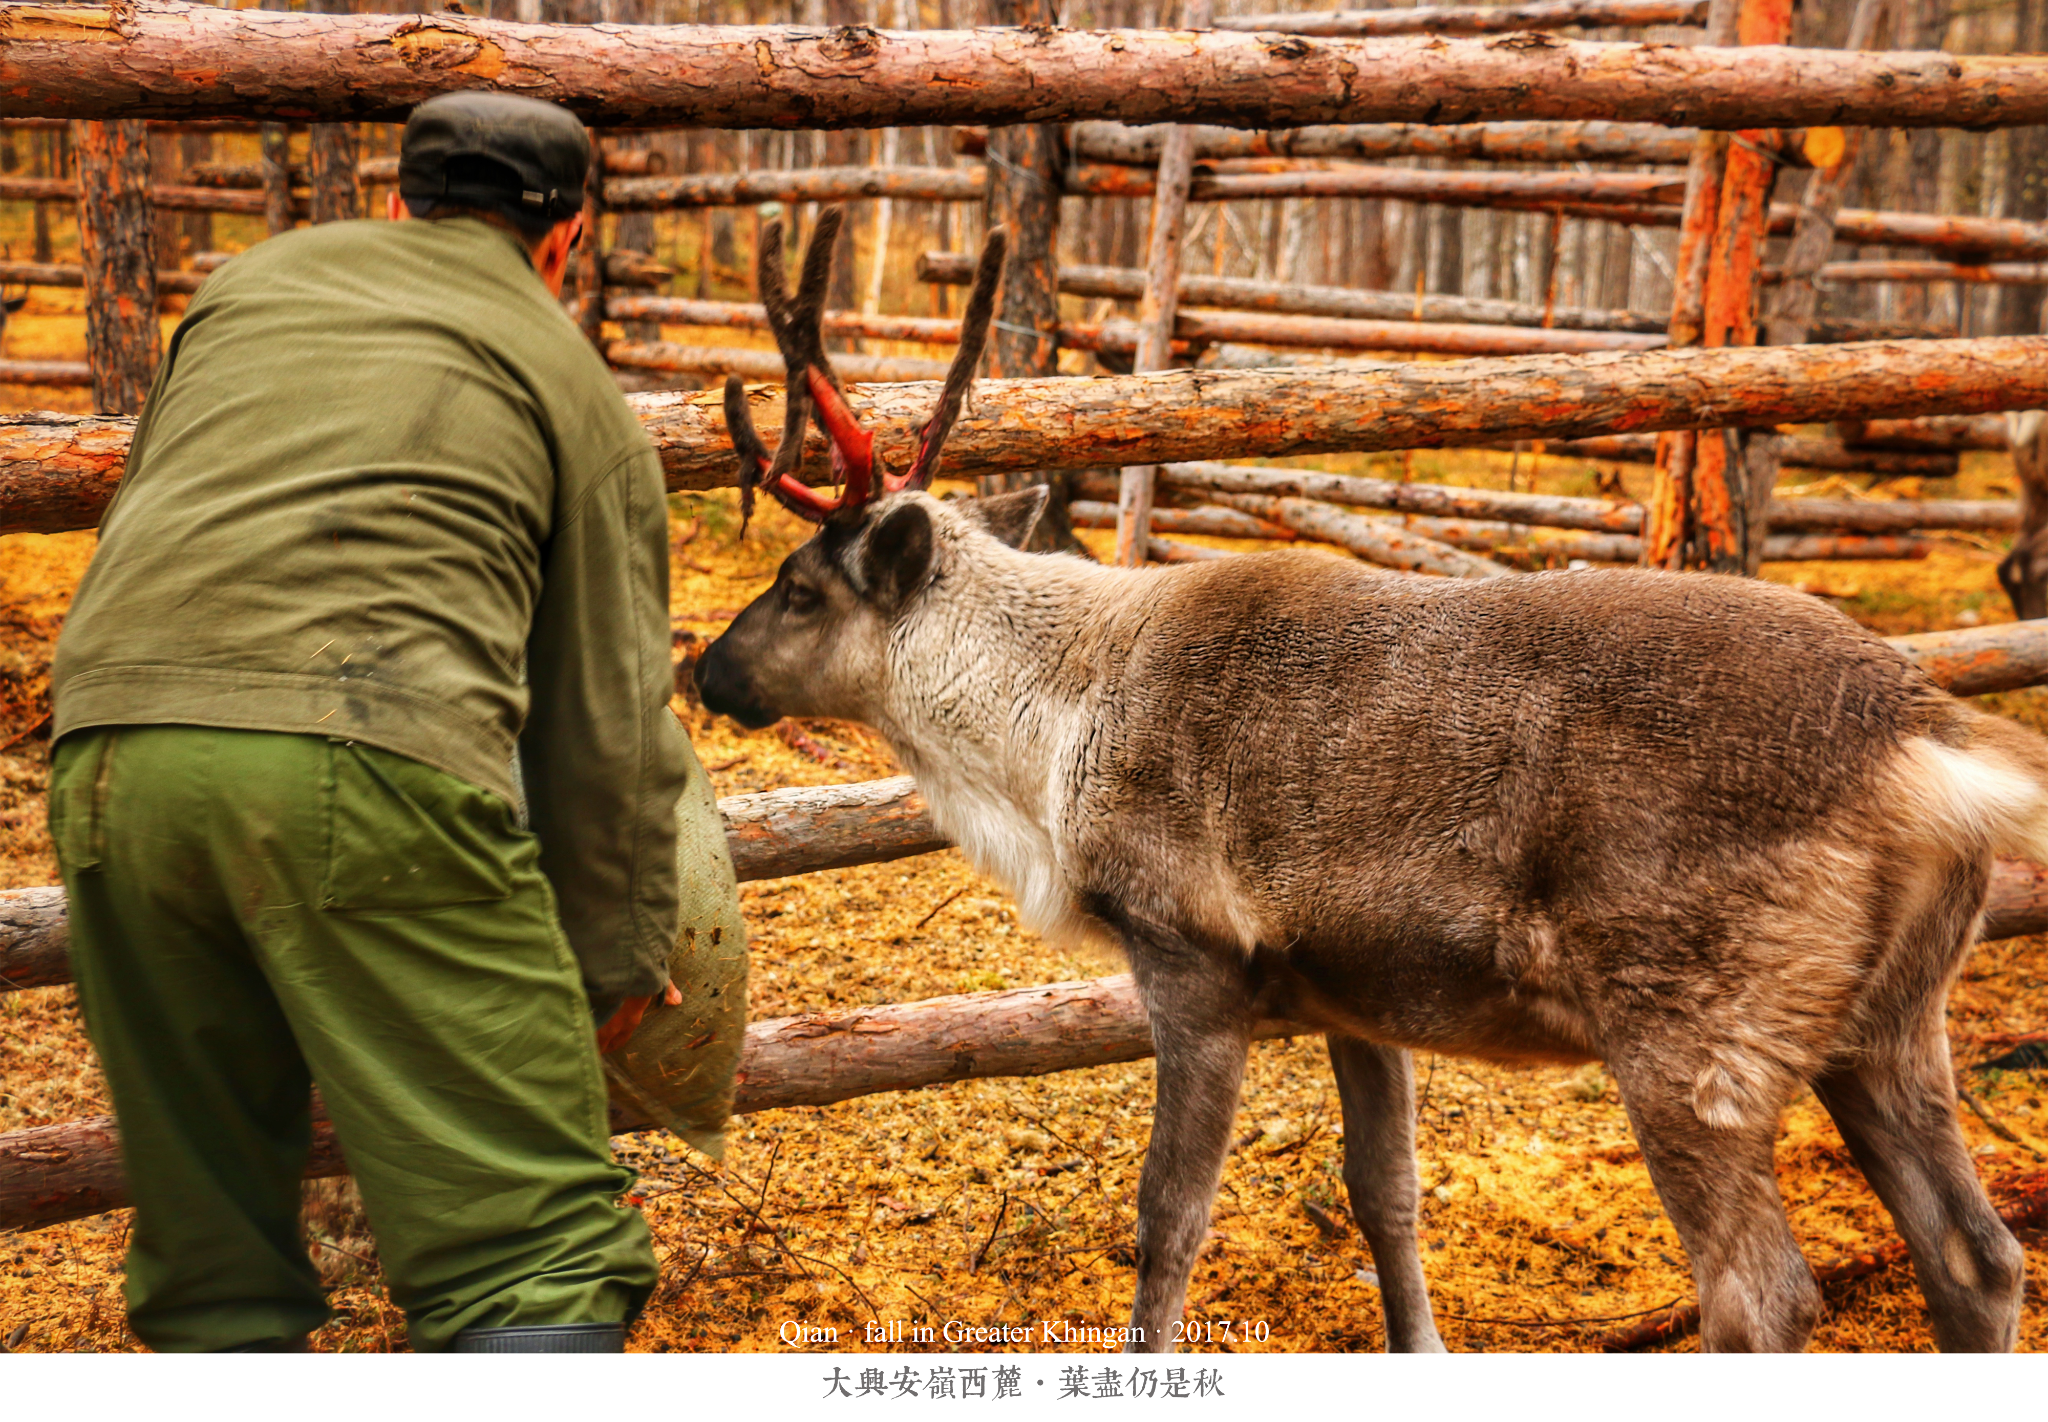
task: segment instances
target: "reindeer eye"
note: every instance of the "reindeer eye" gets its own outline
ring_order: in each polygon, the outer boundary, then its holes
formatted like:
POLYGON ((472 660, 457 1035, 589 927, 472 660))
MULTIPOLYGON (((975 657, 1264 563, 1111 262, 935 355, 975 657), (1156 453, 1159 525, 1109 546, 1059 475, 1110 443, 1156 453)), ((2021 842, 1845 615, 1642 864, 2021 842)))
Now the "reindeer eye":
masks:
POLYGON ((820 596, 815 590, 800 583, 791 582, 784 585, 783 596, 787 610, 793 613, 802 614, 815 609, 821 601, 820 596))

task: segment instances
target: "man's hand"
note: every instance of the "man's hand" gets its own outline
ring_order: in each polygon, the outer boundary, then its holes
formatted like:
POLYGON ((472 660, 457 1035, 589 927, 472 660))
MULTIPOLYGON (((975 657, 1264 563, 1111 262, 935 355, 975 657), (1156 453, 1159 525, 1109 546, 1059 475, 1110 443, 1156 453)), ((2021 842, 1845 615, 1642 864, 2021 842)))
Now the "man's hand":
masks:
MULTIPOLYGON (((597 1031, 597 1046, 601 1055, 607 1055, 623 1047, 634 1034, 653 998, 646 996, 625 998, 611 1017, 597 1031)), ((681 1005, 682 999, 679 989, 671 982, 663 991, 662 1000, 670 1006, 681 1005)))

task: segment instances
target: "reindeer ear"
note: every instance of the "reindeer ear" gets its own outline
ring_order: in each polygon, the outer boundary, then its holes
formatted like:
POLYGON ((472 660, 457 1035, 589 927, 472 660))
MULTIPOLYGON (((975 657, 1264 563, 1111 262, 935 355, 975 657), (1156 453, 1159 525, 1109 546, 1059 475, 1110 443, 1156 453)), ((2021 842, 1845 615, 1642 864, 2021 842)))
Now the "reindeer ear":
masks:
POLYGON ((872 528, 864 541, 863 570, 869 594, 875 601, 892 610, 926 580, 933 557, 934 537, 929 513, 920 503, 910 502, 891 511, 872 528))
POLYGON ((972 506, 990 532, 1000 541, 1013 548, 1022 548, 1031 535, 1048 504, 1050 491, 1047 485, 1032 485, 1015 491, 979 499, 972 506))

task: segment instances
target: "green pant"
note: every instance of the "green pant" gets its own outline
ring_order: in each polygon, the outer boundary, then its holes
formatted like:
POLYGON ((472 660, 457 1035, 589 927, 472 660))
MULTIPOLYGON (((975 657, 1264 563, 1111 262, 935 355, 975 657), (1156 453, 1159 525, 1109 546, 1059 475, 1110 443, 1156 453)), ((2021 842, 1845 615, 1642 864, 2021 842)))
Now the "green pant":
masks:
POLYGON ((50 820, 70 901, 71 951, 87 1025, 110 1085, 136 1208, 125 1285, 132 1327, 155 1350, 206 1350, 311 1331, 330 1315, 300 1232, 300 1181, 310 1144, 309 1085, 317 1082, 366 1205, 393 1300, 407 1312, 414 1349, 443 1350, 461 1328, 626 1320, 643 1304, 657 1276, 646 1222, 620 1199, 635 1177, 608 1155, 605 1093, 589 1009, 532 840, 499 798, 402 756, 301 734, 133 725, 72 733, 56 747, 50 820))

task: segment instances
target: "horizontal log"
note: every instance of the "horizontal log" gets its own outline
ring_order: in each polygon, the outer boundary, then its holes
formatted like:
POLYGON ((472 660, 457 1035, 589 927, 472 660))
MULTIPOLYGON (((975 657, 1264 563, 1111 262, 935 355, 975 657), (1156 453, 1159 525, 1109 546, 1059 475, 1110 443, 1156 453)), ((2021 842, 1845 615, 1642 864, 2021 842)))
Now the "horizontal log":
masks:
MULTIPOLYGON (((719 807, 738 881, 747 882, 900 859, 944 849, 951 843, 937 832, 913 780, 906 776, 853 784, 789 788, 722 798, 719 807)), ((0 891, 0 993, 71 982, 68 958, 68 922, 63 889, 52 886, 0 891)))
POLYGON ((1765 538, 1762 560, 1768 562, 1908 560, 1928 557, 1934 546, 1931 540, 1912 536, 1845 534, 1804 535, 1800 534, 1771 534, 1765 538))
MULTIPOLYGON (((1197 169, 1190 183, 1189 201, 1240 201, 1330 198, 1385 199, 1448 206, 1489 208, 1513 204, 1678 204, 1684 199, 1685 175, 1599 172, 1535 172, 1399 168, 1345 164, 1261 172, 1216 172, 1197 169)), ((1065 189, 1068 194, 1104 197, 1150 197, 1154 188, 1154 169, 1104 164, 1081 164, 1067 170, 1065 189)))
MULTIPOLYGON (((1902 282, 1950 281, 1977 284, 2048 284, 2048 263, 1993 263, 1974 265, 1950 262, 1913 260, 1856 260, 1826 263, 1816 273, 1821 283, 1902 282)), ((1782 280, 1778 269, 1766 269, 1765 279, 1768 284, 1782 280)))
MULTIPOLYGON (((1545 560, 1632 565, 1641 562, 1642 543, 1636 535, 1575 532, 1548 534, 1540 539, 1530 539, 1528 526, 1498 522, 1412 517, 1406 522, 1416 532, 1473 551, 1511 557, 1542 556, 1545 560)), ((1854 561, 1917 559, 1927 557, 1934 546, 1927 538, 1849 535, 1770 535, 1764 540, 1763 562, 1854 561)))
MULTIPOLYGON (((1098 979, 768 1020, 748 1025, 739 1067, 735 1114, 798 1106, 821 1106, 888 1091, 909 1090, 972 1079, 1033 1076, 1142 1059, 1153 1053, 1149 1021, 1128 974, 1098 979)), ((0 1135, 0 1229, 33 1229, 122 1207, 130 1202, 113 1118, 101 1117, 0 1135)), ((2048 930, 2048 874, 2031 864, 2001 859, 1994 868, 1983 935, 1987 939, 2048 930)), ((318 1111, 306 1177, 318 1178, 345 1173, 346 1164, 330 1122, 318 1111)), ((1259 1039, 1299 1035, 1305 1030, 1293 1023, 1261 1022, 1252 1034, 1259 1039)), ((612 1129, 620 1133, 648 1127, 635 1112, 614 1107, 612 1129)))
POLYGON ((1607 533, 1639 533, 1641 520, 1640 506, 1587 498, 1460 488, 1300 470, 1259 468, 1212 462, 1185 462, 1163 465, 1157 478, 1163 487, 1174 490, 1280 496, 1442 518, 1490 520, 1607 533))
MULTIPOLYGON (((1955 695, 1966 696, 2019 689, 2048 681, 2048 619, 1888 638, 1930 677, 1955 695)), ((2046 927, 2010 928, 2011 933, 2048 931, 2046 927)))
MULTIPOLYGON (((1789 467, 1863 473, 1892 477, 1946 478, 1959 474, 1959 458, 1954 452, 1920 451, 1850 447, 1836 439, 1790 436, 1781 438, 1780 464, 1789 467)), ((1578 458, 1640 464, 1656 463, 1655 435, 1622 435, 1543 443, 1542 453, 1578 458)))
MULTIPOLYGON (((737 375, 750 380, 780 380, 786 369, 781 356, 772 350, 620 340, 607 342, 603 349, 608 364, 621 369, 655 371, 714 376, 737 375)), ((846 379, 898 383, 944 379, 947 362, 906 357, 843 354, 833 356, 834 369, 846 379)))
POLYGON ((981 201, 986 194, 986 174, 983 168, 894 167, 829 167, 804 170, 764 170, 726 174, 692 174, 607 181, 603 188, 604 204, 615 210, 656 210, 724 206, 745 206, 768 202, 834 202, 877 197, 929 201, 981 201))
POLYGON ((1235 556, 1227 551, 1152 536, 1147 542, 1147 557, 1150 562, 1168 564, 1203 562, 1235 556))
POLYGON ((1996 415, 1906 419, 1876 419, 1836 422, 1830 431, 1848 447, 1894 449, 1905 451, 1956 451, 1971 450, 2008 451, 2010 442, 2004 418, 1996 415))
MULTIPOLYGON (((1149 1023, 1129 975, 765 1020, 748 1025, 739 1066, 734 1114, 827 1105, 868 1095, 995 1077, 1025 1077, 1141 1059, 1153 1054, 1149 1023)), ((0 1229, 34 1229, 126 1206, 130 1201, 114 1120, 102 1117, 0 1135, 0 1229)), ((316 1104, 313 1148, 305 1177, 324 1178, 347 1173, 332 1122, 316 1104)), ((632 1108, 614 1105, 610 1128, 617 1134, 654 1128, 632 1108)), ((1260 1039, 1299 1034, 1300 1026, 1262 1022, 1253 1034, 1260 1039)))
MULTIPOLYGON (((1178 288, 1180 305, 1366 320, 1545 326, 1546 312, 1542 305, 1476 298, 1426 295, 1419 298, 1395 292, 1294 284, 1183 273, 1178 288)), ((1141 269, 1077 264, 1060 266, 1057 285, 1061 293, 1133 301, 1142 299, 1145 275, 1141 269)), ((1661 333, 1668 327, 1668 317, 1626 311, 1560 307, 1549 313, 1553 328, 1661 333)), ((959 253, 925 252, 918 257, 918 279, 948 285, 971 285, 975 258, 959 253)))
POLYGON ((1511 570, 1503 565, 1411 531, 1392 520, 1364 518, 1321 502, 1300 498, 1212 491, 1209 496, 1214 503, 1289 528, 1304 538, 1341 547, 1376 565, 1400 570, 1457 578, 1483 578, 1507 575, 1511 570))
POLYGON ((1191 343, 1233 343, 1293 348, 1483 356, 1659 349, 1669 342, 1660 334, 1401 321, 1339 319, 1307 316, 1188 309, 1177 311, 1174 324, 1175 338, 1191 343))
MULTIPOLYGON (((1154 505, 1149 526, 1155 532, 1287 542, 1296 540, 1299 535, 1285 526, 1228 508, 1205 506, 1185 509, 1154 505)), ((1118 507, 1113 502, 1075 499, 1068 504, 1069 519, 1075 527, 1115 528, 1118 520, 1118 507)))
POLYGON ((92 384, 91 368, 87 362, 21 360, 0 360, 0 384, 63 388, 90 388, 92 384))
MULTIPOLYGON (((84 268, 78 265, 0 260, 0 283, 53 288, 82 288, 84 284, 84 268)), ((204 271, 160 270, 155 274, 159 294, 171 293, 186 294, 196 292, 209 273, 204 271)))
MULTIPOLYGON (((2048 224, 2001 218, 1956 217, 1844 208, 1838 211, 1834 237, 1841 243, 1922 248, 1955 253, 1953 260, 1976 263, 2048 257, 2048 224)), ((1522 210, 1627 225, 1676 227, 1680 221, 1680 209, 1669 205, 1606 203, 1525 203, 1502 199, 1491 205, 1501 210, 1522 210)), ((1790 235, 1795 229, 1799 209, 1791 204, 1773 205, 1766 225, 1770 236, 1790 235)))
MULTIPOLYGON (((1391 124, 1316 125, 1303 128, 1250 131, 1209 125, 1196 127, 1193 141, 1197 160, 1268 157, 1374 159, 1402 157, 1429 157, 1548 163, 1602 162, 1684 165, 1689 159, 1696 131, 1651 124, 1623 124, 1600 121, 1562 123, 1507 121, 1464 125, 1391 124)), ((1068 136, 1073 156, 1086 162, 1155 166, 1166 125, 1134 126, 1101 122, 1073 124, 1068 136)))
MULTIPOLYGON (((159 209, 174 211, 202 211, 260 215, 265 211, 263 194, 214 187, 154 184, 149 189, 152 204, 159 209)), ((0 201, 27 201, 73 203, 77 201, 77 182, 71 179, 23 177, 0 177, 0 201)), ((303 195, 296 200, 303 210, 303 195)), ((8 7, 0 5, 0 17, 8 7)))
POLYGON ((2028 56, 1616 44, 1521 36, 1464 39, 1429 36, 1324 40, 1223 31, 1076 31, 1047 28, 906 31, 753 26, 534 25, 460 15, 311 14, 167 3, 35 5, 0 2, 0 89, 15 116, 86 119, 238 117, 298 121, 400 120, 420 101, 447 90, 497 88, 565 104, 593 125, 803 129, 1126 120, 1273 128, 1328 123, 1602 119, 1735 129, 1821 125, 1998 127, 2048 123, 2048 67, 2028 56))
POLYGON ((1708 0, 1533 0, 1529 3, 1479 6, 1418 6, 1410 9, 1267 13, 1215 18, 1214 27, 1223 30, 1262 31, 1329 37, 1425 34, 1470 35, 1580 28, 1615 28, 1707 24, 1708 0))
MULTIPOLYGON (((1981 412, 2048 406, 2048 337, 2020 336, 1945 341, 1653 351, 1237 371, 1183 370, 1082 380, 1055 378, 982 381, 948 442, 945 467, 954 478, 1006 472, 1467 445, 1499 439, 1569 439, 1599 434, 1981 412)), ((133 422, 122 418, 35 413, 0 416, 0 533, 91 527, 118 480, 133 422)), ((729 486, 736 471, 718 390, 629 396, 661 458, 671 490, 729 486)), ((852 386, 849 401, 876 436, 883 463, 900 468, 934 404, 933 384, 852 386)), ((764 387, 749 392, 755 423, 767 431, 781 428, 780 391, 764 387)), ((823 484, 830 478, 829 448, 813 431, 800 464, 806 477, 823 484)))
MULTIPOLYGON (((1556 307, 1491 299, 1429 295, 1418 297, 1395 292, 1277 283, 1235 277, 1183 275, 1179 289, 1181 305, 1365 320, 1518 326, 1662 334, 1669 325, 1669 316, 1643 312, 1556 307)), ((1087 265, 1063 266, 1057 276, 1061 292, 1134 301, 1142 297, 1144 273, 1137 269, 1087 265)), ((1952 335, 1923 326, 1826 318, 1815 323, 1813 341, 1827 343, 1856 340, 1917 339, 1952 335)), ((974 259, 963 254, 928 252, 920 255, 917 274, 924 281, 955 285, 971 284, 974 259)))

